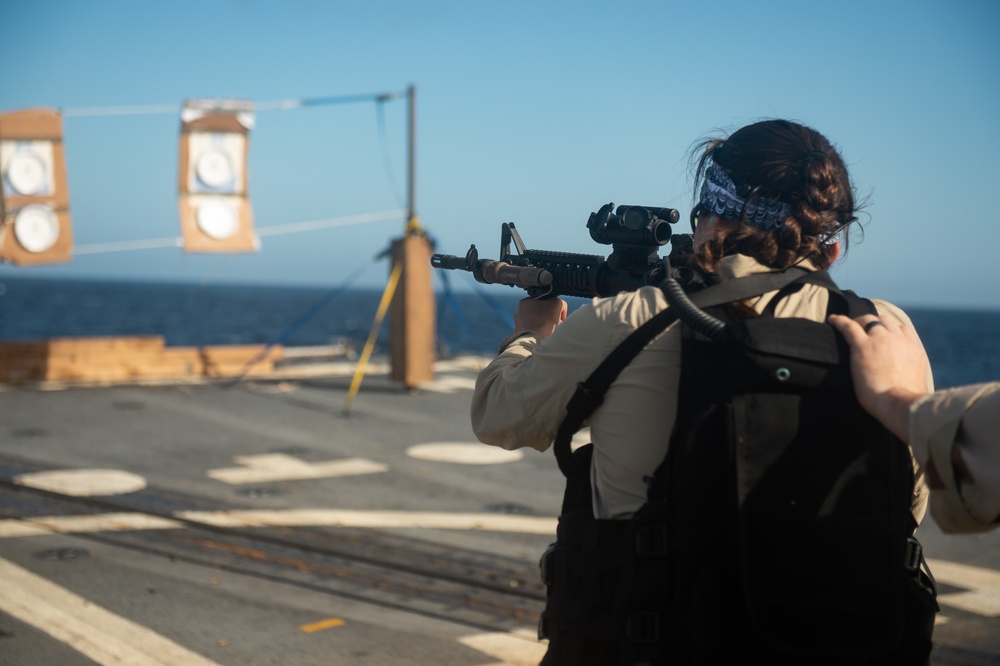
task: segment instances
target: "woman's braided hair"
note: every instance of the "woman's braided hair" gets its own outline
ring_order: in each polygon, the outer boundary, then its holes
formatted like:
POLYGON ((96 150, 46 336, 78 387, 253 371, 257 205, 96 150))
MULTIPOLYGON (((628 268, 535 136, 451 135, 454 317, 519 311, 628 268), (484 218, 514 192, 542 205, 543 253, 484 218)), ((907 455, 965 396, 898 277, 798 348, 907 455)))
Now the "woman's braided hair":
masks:
POLYGON ((751 256, 766 266, 783 269, 807 258, 820 267, 828 266, 836 257, 835 246, 823 241, 856 220, 854 192, 845 164, 838 150, 821 133, 800 124, 785 120, 767 120, 743 127, 725 139, 709 139, 697 145, 696 183, 701 184, 707 167, 713 162, 727 172, 738 187, 746 187, 750 197, 763 197, 788 203, 792 211, 779 228, 766 231, 737 220, 716 224, 716 236, 696 250, 694 261, 704 272, 712 272, 722 257, 738 253, 751 256))

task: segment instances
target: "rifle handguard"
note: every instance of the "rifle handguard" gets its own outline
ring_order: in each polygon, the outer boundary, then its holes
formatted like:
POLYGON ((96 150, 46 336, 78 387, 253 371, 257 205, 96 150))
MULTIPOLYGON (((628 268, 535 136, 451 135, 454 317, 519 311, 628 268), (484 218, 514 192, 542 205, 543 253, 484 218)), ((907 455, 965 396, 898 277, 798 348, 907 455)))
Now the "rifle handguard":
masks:
POLYGON ((483 260, 480 265, 479 270, 475 272, 475 276, 482 282, 490 284, 495 283, 510 285, 522 288, 546 287, 552 284, 553 276, 548 270, 532 266, 528 267, 515 266, 505 262, 493 260, 483 260))

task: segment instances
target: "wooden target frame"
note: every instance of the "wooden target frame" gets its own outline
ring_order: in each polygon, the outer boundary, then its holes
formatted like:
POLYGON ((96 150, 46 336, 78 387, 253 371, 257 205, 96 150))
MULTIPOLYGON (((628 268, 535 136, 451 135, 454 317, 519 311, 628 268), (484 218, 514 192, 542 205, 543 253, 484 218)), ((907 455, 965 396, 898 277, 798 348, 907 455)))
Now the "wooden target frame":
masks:
POLYGON ((36 265, 69 262, 72 257, 73 238, 66 171, 62 116, 57 110, 37 108, 0 113, 0 247, 0 260, 19 265, 36 265))
POLYGON ((259 251, 259 240, 253 229, 253 215, 248 194, 248 162, 249 132, 253 125, 252 105, 244 102, 189 101, 182 110, 179 155, 179 206, 181 230, 184 250, 188 252, 213 253, 244 253, 259 251))

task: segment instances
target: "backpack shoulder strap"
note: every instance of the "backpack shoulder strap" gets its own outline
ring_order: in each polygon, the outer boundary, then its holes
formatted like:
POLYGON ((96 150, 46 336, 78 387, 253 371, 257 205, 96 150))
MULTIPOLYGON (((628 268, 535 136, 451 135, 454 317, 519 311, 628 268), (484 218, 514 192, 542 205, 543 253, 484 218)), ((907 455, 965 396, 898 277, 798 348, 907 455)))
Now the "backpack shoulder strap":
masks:
POLYGON ((571 476, 575 462, 571 452, 570 442, 574 434, 582 427, 583 423, 602 403, 607 390, 618 375, 635 357, 646 346, 660 333, 677 320, 677 313, 668 308, 659 312, 633 332, 609 354, 585 381, 578 383, 575 392, 567 404, 567 414, 559 428, 553 447, 560 469, 567 478, 571 476))

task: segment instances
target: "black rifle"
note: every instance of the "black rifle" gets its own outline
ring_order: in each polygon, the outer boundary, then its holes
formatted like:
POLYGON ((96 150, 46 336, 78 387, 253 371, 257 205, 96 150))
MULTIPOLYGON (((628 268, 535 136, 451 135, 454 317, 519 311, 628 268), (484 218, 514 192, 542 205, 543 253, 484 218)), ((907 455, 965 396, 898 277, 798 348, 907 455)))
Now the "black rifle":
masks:
MULTIPOLYGON (((513 223, 502 223, 500 256, 498 260, 480 259, 475 244, 471 246, 465 257, 440 254, 431 255, 431 263, 434 268, 470 271, 478 282, 524 288, 530 298, 539 299, 559 296, 602 297, 633 290, 645 285, 658 284, 666 277, 666 267, 658 255, 658 248, 671 240, 671 225, 680 218, 677 209, 621 205, 616 210, 611 202, 590 215, 587 224, 591 236, 597 243, 613 245, 612 253, 608 257, 552 251, 526 249, 513 223), (510 253, 511 242, 517 254, 510 253)), ((671 254, 690 251, 690 236, 675 237, 671 254)))

